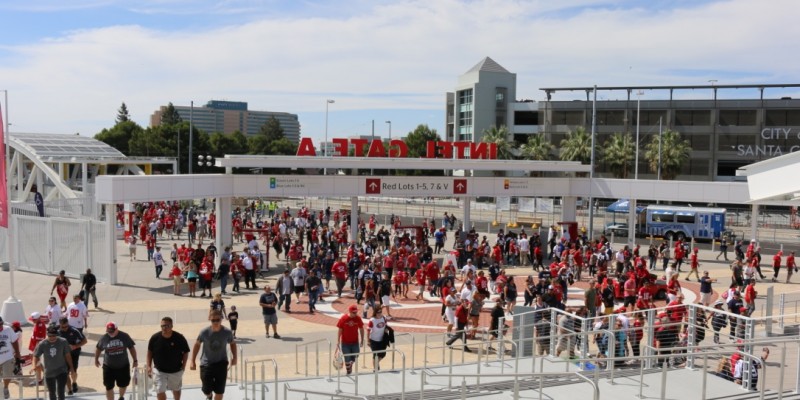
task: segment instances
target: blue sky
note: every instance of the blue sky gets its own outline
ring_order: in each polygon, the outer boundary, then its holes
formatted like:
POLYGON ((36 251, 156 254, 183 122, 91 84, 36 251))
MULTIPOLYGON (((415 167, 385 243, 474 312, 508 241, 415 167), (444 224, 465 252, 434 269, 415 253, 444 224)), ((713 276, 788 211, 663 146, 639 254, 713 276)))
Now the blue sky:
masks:
MULTIPOLYGON (((336 99, 329 112, 329 138, 370 133, 370 120, 376 120, 376 134, 388 135, 387 119, 392 121, 392 136, 402 136, 421 122, 443 132, 445 92, 454 90, 458 77, 487 55, 517 75, 517 98, 545 99, 541 87, 608 85, 703 85, 714 79, 719 84, 798 83, 800 25, 796 21, 800 6, 793 0, 657 1, 572 0, 300 1, 254 0, 37 0, 23 1, 0 0, 0 88, 9 90, 11 131, 93 135, 104 128, 112 127, 117 108, 125 101, 135 121, 147 127, 151 112, 170 101, 179 105, 202 104, 211 99, 247 101, 252 109, 298 113, 304 137, 320 138, 324 135, 325 99, 336 99)), ((767 97, 800 96, 792 91, 772 90, 767 97)), ((753 97, 753 92, 732 91, 721 96, 753 97)), ((711 94, 693 92, 677 95, 706 99, 711 94)), ((662 98, 664 93, 645 93, 644 98, 662 98)), ((611 99, 625 97, 620 93, 600 96, 611 99)))

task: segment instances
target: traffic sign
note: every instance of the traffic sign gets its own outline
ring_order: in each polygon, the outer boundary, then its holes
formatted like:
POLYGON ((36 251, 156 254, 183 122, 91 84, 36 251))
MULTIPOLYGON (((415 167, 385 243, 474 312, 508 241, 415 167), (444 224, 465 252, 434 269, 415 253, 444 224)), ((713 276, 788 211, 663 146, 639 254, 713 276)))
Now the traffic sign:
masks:
POLYGON ((467 180, 465 179, 454 179, 453 184, 453 194, 466 194, 467 192, 467 180))
POLYGON ((380 194, 381 192, 381 181, 380 179, 372 178, 367 178, 366 181, 366 194, 380 194))

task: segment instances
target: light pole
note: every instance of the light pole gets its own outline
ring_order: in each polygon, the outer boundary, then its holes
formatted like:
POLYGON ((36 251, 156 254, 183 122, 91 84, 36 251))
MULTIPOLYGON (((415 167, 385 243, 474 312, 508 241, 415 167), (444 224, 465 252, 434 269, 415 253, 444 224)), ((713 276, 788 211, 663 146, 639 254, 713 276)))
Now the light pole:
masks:
POLYGON ((193 142, 193 101, 191 101, 190 104, 189 132, 189 145, 188 172, 191 176, 192 172, 192 168, 193 150, 192 148, 193 142))
POLYGON ((384 121, 388 124, 388 132, 389 140, 391 140, 392 130, 392 122, 390 120, 386 120, 388 121, 384 121))
POLYGON ((198 155, 197 160, 197 165, 200 167, 206 166, 207 167, 211 167, 213 164, 213 159, 214 157, 210 155, 198 155))
POLYGON ((638 174, 639 152, 639 144, 640 122, 640 98, 644 91, 640 90, 637 93, 637 113, 636 136, 636 142, 635 165, 635 179, 639 180, 638 179, 638 174))
POLYGON ((331 104, 335 103, 335 100, 331 99, 327 99, 326 101, 325 122, 325 140, 322 147, 323 153, 323 155, 328 156, 327 150, 328 146, 328 122, 329 104, 331 104))

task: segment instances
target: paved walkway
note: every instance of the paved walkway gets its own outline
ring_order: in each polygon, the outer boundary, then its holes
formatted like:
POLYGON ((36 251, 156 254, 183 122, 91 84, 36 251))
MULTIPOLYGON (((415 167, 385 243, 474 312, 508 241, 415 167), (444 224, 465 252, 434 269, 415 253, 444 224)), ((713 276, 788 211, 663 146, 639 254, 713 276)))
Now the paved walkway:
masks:
MULTIPOLYGON (((98 284, 99 309, 90 308, 90 318, 87 333, 89 341, 80 360, 79 379, 81 393, 101 390, 101 372, 93 366, 91 352, 96 341, 104 332, 106 322, 114 321, 136 341, 140 362, 144 363, 147 340, 158 328, 160 317, 171 316, 175 321, 175 330, 185 334, 191 343, 201 328, 207 326, 208 298, 173 297, 171 281, 166 279, 156 280, 152 263, 144 260, 129 261, 126 246, 120 241, 117 246, 120 285, 98 284)), ((243 346, 245 358, 258 357, 273 357, 279 362, 282 377, 289 377, 304 368, 294 362, 295 344, 312 342, 321 339, 335 340, 335 319, 353 300, 349 294, 341 299, 327 296, 326 302, 318 305, 319 313, 310 315, 305 304, 292 304, 293 314, 280 313, 278 326, 282 339, 265 339, 258 300, 261 291, 242 289, 241 293, 224 296, 226 306, 236 305, 240 314, 238 343, 243 346)), ((393 324, 400 332, 423 333, 442 333, 444 328, 440 318, 438 300, 427 298, 423 301, 404 299, 393 305, 392 314, 397 317, 393 324)), ((44 311, 54 277, 24 272, 16 272, 16 294, 23 302, 27 314, 36 311, 44 311)), ((702 269, 710 270, 712 276, 721 280, 714 288, 721 291, 729 275, 727 263, 715 261, 710 251, 701 251, 702 269)), ((275 277, 285 264, 273 259, 270 264, 277 267, 264 279, 259 279, 259 287, 268 281, 275 287, 275 277)), ((765 294, 767 285, 774 285, 777 292, 800 290, 797 284, 759 284, 759 291, 765 294)), ((0 272, 0 298, 5 299, 9 297, 8 272, 0 272)), ((510 268, 509 273, 521 280, 532 271, 528 268, 510 268)), ((187 371, 185 385, 200 384, 197 372, 187 371)), ((583 293, 579 286, 570 291, 569 298, 579 301, 583 293)), ((23 337, 23 348, 27 349, 30 327, 26 327, 23 337)), ((686 289, 696 293, 697 283, 684 283, 686 289)), ((163 249, 171 248, 172 241, 159 241, 163 249)), ((422 356, 419 344, 424 336, 418 336, 416 352, 422 356)), ((481 323, 488 325, 488 313, 483 313, 481 323)), ((399 345, 411 353, 410 343, 399 345)), ((146 254, 143 248, 139 252, 140 258, 146 254)))

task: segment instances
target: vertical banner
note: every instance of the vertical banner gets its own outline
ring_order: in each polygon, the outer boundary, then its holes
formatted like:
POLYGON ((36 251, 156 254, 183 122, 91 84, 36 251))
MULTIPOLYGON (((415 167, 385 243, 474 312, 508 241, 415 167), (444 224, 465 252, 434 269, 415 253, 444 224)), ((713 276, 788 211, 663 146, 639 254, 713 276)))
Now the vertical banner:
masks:
POLYGON ((0 160, 3 160, 0 164, 0 227, 8 228, 8 214, 9 210, 8 205, 7 179, 6 145, 5 147, 6 140, 5 135, 2 109, 2 105, 0 105, 0 160))
POLYGON ((553 199, 551 198, 536 198, 536 211, 543 213, 552 213, 554 208, 553 199))
POLYGON ((535 202, 535 198, 525 197, 520 197, 519 199, 518 197, 519 207, 519 211, 524 212, 536 212, 535 202))
POLYGON ((510 197, 497 197, 496 200, 496 206, 497 210, 506 211, 510 211, 511 199, 510 197))

